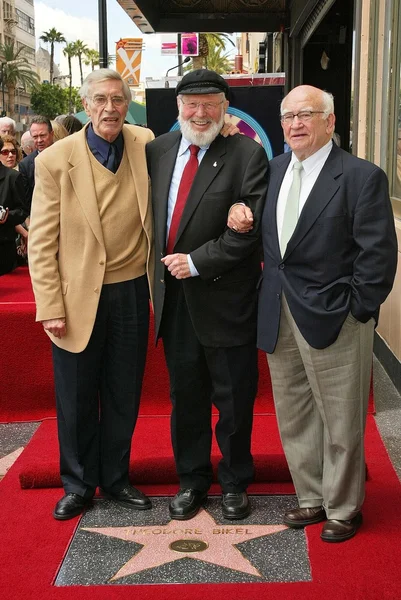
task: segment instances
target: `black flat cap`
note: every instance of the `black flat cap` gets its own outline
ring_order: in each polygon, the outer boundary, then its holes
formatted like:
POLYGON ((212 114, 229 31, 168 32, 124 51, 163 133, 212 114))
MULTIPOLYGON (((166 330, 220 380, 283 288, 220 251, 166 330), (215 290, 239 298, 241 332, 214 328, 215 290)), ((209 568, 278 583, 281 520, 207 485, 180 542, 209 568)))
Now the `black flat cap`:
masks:
POLYGON ((229 94, 229 86, 225 79, 215 72, 207 69, 199 69, 190 72, 185 75, 175 88, 176 92, 176 95, 183 94, 209 94, 224 93, 227 99, 229 94))

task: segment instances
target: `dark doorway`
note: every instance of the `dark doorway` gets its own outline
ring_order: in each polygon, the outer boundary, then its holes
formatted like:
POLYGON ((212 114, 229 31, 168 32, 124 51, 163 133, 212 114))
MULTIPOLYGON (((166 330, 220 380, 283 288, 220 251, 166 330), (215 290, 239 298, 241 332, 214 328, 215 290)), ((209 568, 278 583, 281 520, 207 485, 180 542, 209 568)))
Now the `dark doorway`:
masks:
POLYGON ((337 0, 309 40, 304 48, 303 61, 303 83, 321 88, 333 94, 335 102, 336 124, 336 131, 340 138, 341 146, 346 150, 350 150, 350 122, 351 100, 352 50, 354 0, 337 0))

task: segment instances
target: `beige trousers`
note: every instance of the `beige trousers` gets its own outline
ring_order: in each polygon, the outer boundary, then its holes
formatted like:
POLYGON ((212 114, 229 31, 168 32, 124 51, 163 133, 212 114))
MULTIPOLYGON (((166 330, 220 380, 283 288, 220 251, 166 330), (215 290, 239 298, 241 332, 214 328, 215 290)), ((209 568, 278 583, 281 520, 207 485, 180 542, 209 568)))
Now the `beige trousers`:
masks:
POLYGON ((300 507, 324 506, 328 518, 344 520, 352 518, 360 509, 364 499, 365 477, 364 434, 369 394, 372 359, 374 324, 373 319, 363 325, 349 314, 336 341, 325 349, 314 349, 304 339, 290 313, 287 302, 283 299, 278 343, 273 354, 268 356, 277 415, 281 438, 295 487, 300 507))

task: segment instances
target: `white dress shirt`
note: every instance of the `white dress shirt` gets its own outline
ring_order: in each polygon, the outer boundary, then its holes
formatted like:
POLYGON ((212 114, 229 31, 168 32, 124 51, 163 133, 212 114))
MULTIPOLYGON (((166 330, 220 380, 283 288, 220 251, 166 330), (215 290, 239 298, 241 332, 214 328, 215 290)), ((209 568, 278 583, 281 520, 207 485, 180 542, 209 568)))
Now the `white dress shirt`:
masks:
MULTIPOLYGON (((182 137, 180 144, 172 177, 169 191, 167 213, 167 222, 166 243, 167 243, 171 222, 177 198, 178 191, 184 169, 189 159, 190 155, 189 147, 192 143, 182 137)), ((195 276, 199 275, 189 254, 187 256, 191 274, 191 276, 195 276)), ((199 166, 209 146, 200 147, 197 157, 199 166)))
MULTIPOLYGON (((300 193, 298 218, 301 212, 332 149, 332 139, 316 152, 302 162, 303 169, 301 172, 301 188, 300 193)), ((278 237, 280 240, 282 229, 286 202, 293 178, 293 166, 298 160, 293 152, 292 157, 282 182, 278 198, 276 210, 278 237)))

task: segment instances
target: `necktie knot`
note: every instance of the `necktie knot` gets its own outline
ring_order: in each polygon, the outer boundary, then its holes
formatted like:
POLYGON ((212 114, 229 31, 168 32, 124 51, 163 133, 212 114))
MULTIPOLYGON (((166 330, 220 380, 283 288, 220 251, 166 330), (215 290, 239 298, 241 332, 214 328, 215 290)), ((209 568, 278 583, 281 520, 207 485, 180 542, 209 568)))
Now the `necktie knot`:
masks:
POLYGON ((191 156, 193 156, 197 157, 198 151, 199 153, 200 147, 198 146, 190 144, 189 148, 191 156))
POLYGON ((293 169, 300 172, 303 168, 302 162, 294 162, 293 169))

